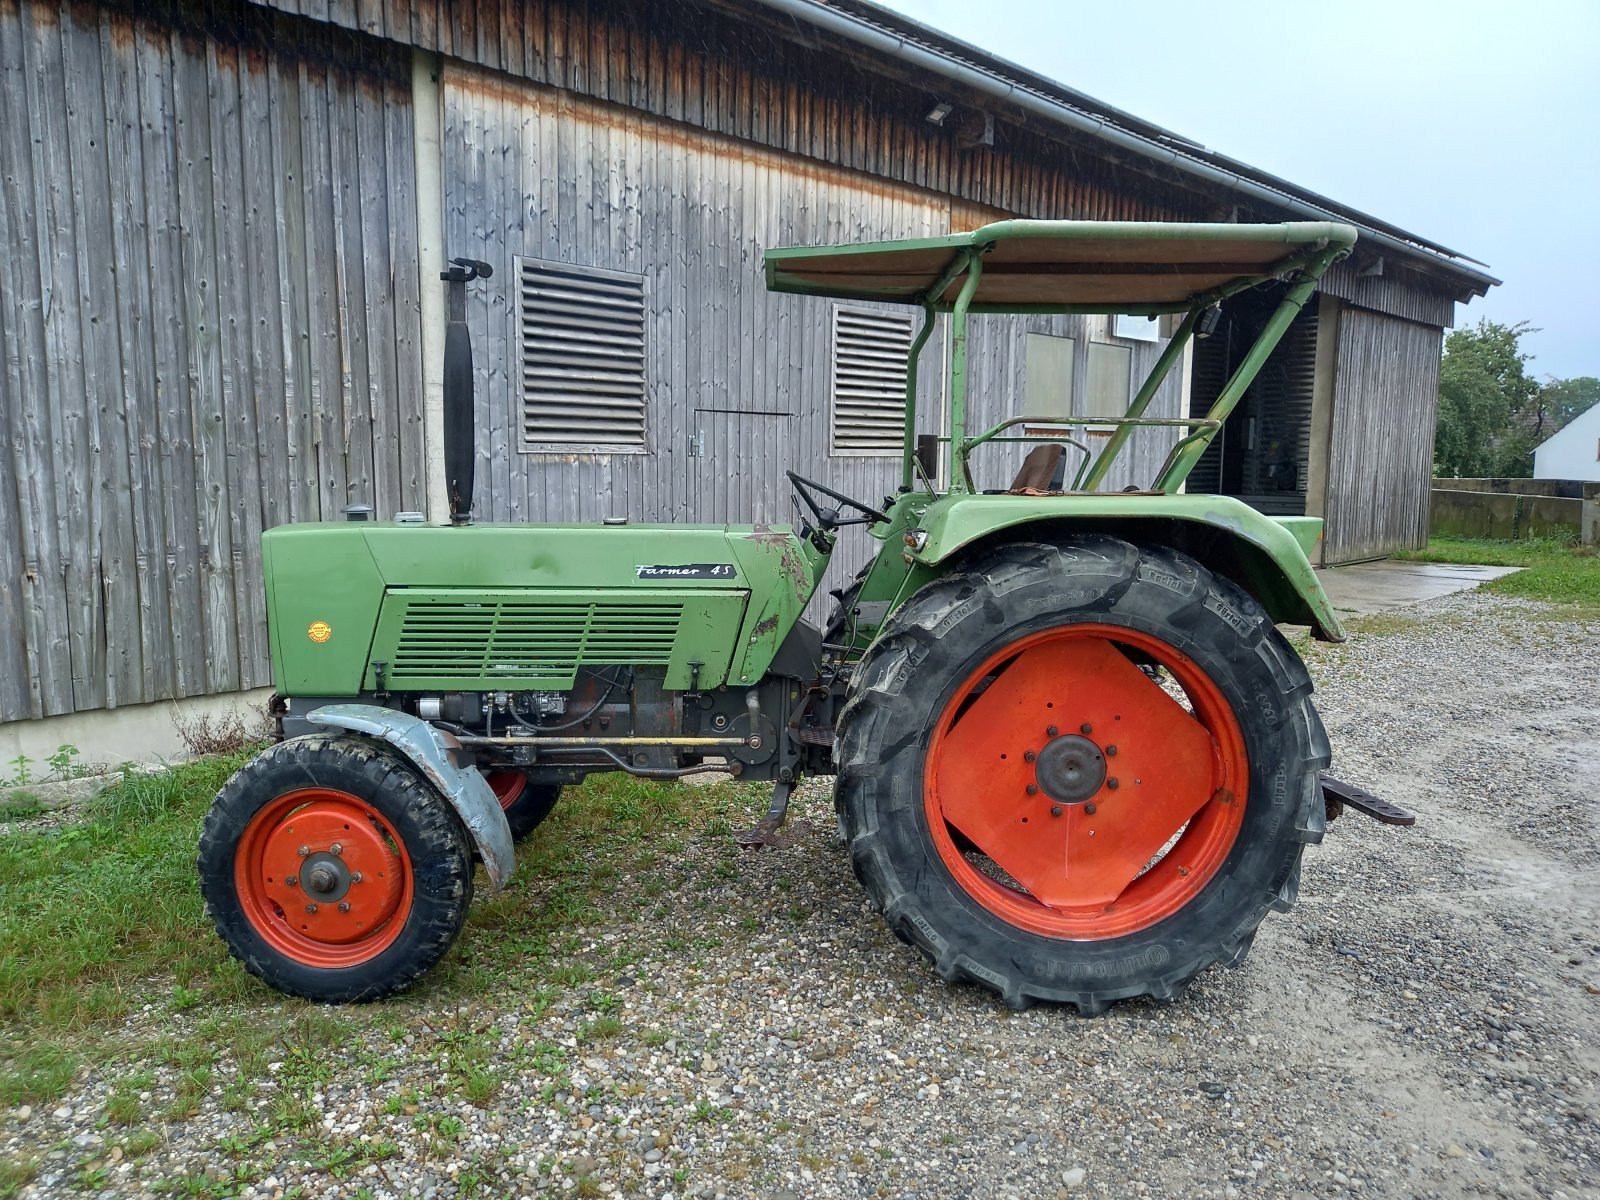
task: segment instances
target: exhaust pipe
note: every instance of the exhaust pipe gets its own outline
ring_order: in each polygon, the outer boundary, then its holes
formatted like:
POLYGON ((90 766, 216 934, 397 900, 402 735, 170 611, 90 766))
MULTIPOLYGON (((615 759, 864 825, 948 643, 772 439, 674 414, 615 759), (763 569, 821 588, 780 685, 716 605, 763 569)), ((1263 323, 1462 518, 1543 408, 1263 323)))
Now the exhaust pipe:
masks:
POLYGON ((470 524, 472 511, 475 463, 473 372, 470 336, 466 322, 466 284, 476 278, 491 278, 494 270, 488 263, 457 257, 440 277, 447 285, 448 314, 444 353, 443 402, 443 436, 444 458, 451 523, 457 525, 470 524))

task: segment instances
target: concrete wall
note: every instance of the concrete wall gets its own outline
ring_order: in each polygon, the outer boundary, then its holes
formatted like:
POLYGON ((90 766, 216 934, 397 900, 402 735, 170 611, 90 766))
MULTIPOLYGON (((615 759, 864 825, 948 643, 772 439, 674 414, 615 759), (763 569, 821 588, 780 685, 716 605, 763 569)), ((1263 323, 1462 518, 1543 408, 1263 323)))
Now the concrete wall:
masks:
POLYGON ((83 766, 117 766, 127 762, 154 763, 186 759, 189 753, 180 730, 208 717, 213 725, 236 718, 249 730, 266 729, 266 707, 271 691, 270 687, 226 695, 185 698, 37 719, 0 723, 0 779, 18 775, 14 762, 20 755, 32 760, 30 769, 36 778, 49 772, 47 760, 65 744, 77 749, 76 761, 83 766))
POLYGON ((1553 536, 1578 536, 1586 545, 1600 541, 1600 484, 1579 482, 1482 479, 1469 480, 1449 479, 1435 481, 1431 495, 1430 532, 1501 540, 1553 536), (1516 486, 1516 491, 1503 490, 1502 483, 1516 486), (1576 491, 1575 495, 1560 494, 1576 491))

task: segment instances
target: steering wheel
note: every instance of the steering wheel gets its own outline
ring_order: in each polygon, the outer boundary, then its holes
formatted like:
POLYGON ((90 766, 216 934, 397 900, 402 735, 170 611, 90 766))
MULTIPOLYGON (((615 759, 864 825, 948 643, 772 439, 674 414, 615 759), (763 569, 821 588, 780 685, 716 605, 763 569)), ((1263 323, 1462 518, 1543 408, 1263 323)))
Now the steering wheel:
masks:
POLYGON ((873 523, 886 523, 891 519, 886 513, 831 489, 824 485, 789 470, 785 472, 800 499, 804 502, 819 527, 825 531, 844 526, 873 523), (824 508, 818 504, 813 491, 843 506, 864 514, 857 518, 842 518, 838 508, 824 508))

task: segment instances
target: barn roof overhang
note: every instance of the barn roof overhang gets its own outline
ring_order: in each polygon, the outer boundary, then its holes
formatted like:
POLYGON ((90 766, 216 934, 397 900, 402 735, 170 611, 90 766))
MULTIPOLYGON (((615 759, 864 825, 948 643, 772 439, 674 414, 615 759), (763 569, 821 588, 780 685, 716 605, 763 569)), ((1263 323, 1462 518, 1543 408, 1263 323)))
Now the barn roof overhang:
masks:
POLYGON ((1067 133, 1099 140, 1148 169, 1171 175, 1199 191, 1292 219, 1343 222, 1356 226, 1367 250, 1391 256, 1461 302, 1483 294, 1501 282, 1474 259, 1363 212, 1214 151, 902 15, 862 0, 735 0, 738 7, 763 9, 837 39, 869 63, 895 62, 917 73, 960 86, 1008 111, 1015 111, 1067 133))

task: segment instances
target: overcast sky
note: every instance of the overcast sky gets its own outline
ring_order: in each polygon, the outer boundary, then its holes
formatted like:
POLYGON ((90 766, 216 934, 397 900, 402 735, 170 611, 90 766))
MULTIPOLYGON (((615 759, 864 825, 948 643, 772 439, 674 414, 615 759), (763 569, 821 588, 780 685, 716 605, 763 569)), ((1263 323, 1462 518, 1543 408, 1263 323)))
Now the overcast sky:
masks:
POLYGON ((886 0, 896 10, 1194 140, 1484 262, 1505 284, 1457 311, 1459 323, 1528 321, 1543 331, 1523 340, 1536 376, 1600 375, 1600 0, 1324 0, 1320 3, 1240 0, 886 0))

